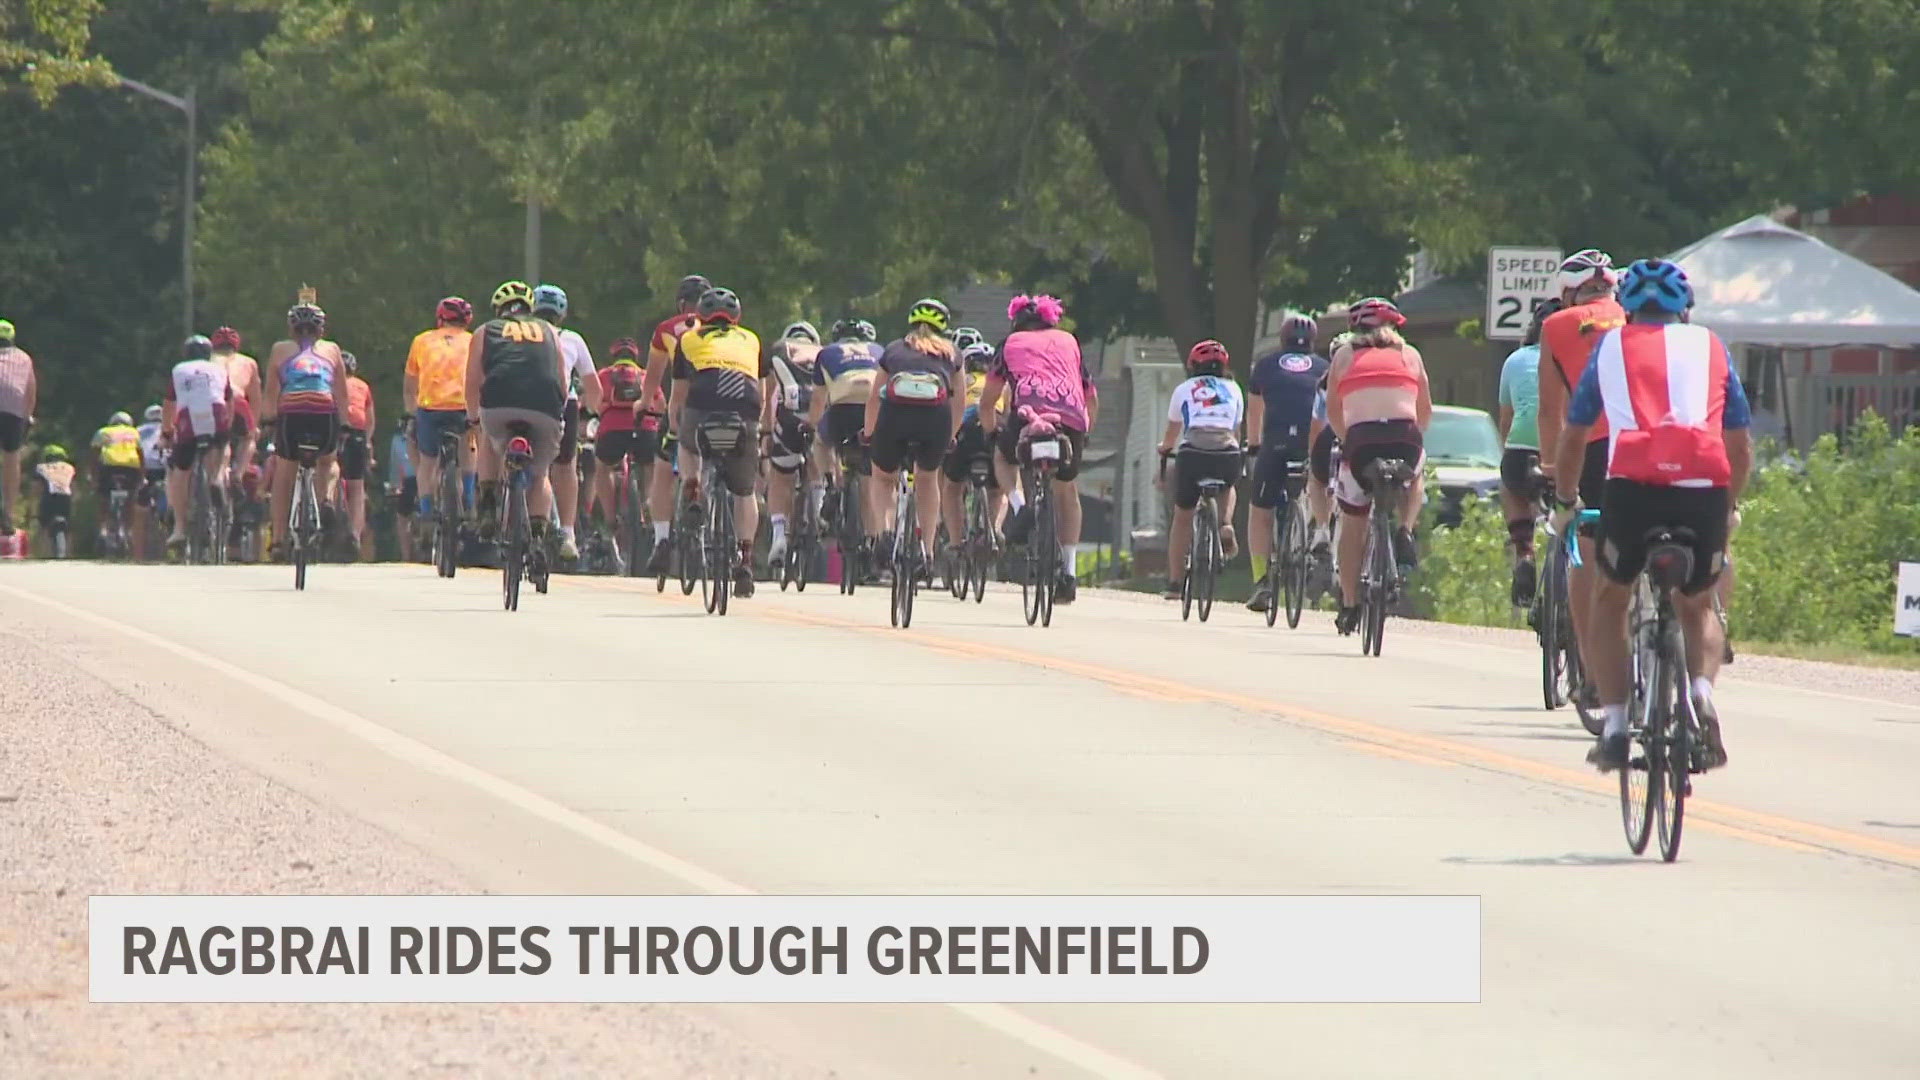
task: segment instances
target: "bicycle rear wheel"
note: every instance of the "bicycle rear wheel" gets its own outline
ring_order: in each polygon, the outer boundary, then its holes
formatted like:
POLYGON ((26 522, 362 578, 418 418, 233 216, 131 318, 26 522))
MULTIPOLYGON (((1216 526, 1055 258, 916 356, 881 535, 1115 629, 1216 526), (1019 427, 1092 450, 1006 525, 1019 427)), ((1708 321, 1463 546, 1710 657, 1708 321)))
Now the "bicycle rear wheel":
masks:
POLYGON ((1370 516, 1369 533, 1363 573, 1362 622, 1362 638, 1363 654, 1377 657, 1381 654, 1388 603, 1389 584, 1395 571, 1390 531, 1384 517, 1375 519, 1370 516))
POLYGON ((1660 647, 1663 679, 1655 685, 1655 692, 1665 704, 1666 721, 1662 739, 1662 768, 1649 771, 1648 786, 1659 788, 1659 794, 1654 806, 1655 829, 1662 859, 1666 862, 1676 861, 1680 849, 1686 800, 1689 793, 1692 757, 1690 689, 1681 634, 1677 621, 1668 621, 1660 647))
POLYGON ((508 517, 505 532, 506 543, 502 561, 503 599, 506 610, 517 611, 522 578, 528 553, 530 537, 523 474, 516 472, 510 480, 508 499, 508 517))
POLYGON ((647 526, 642 512, 641 491, 639 481, 640 471, 629 463, 622 491, 624 500, 620 517, 621 525, 620 541, 624 549, 626 577, 641 577, 651 551, 651 533, 647 526))
POLYGON ((1042 476, 1038 484, 1046 486, 1046 494, 1036 507, 1034 525, 1041 555, 1037 578, 1041 626, 1050 626, 1053 612, 1056 584, 1060 566, 1059 546, 1050 476, 1042 476))
POLYGON ((1311 565, 1309 523, 1309 516, 1294 498, 1289 504, 1288 525, 1283 549, 1284 557, 1281 563, 1284 585, 1287 623, 1290 629, 1297 629, 1305 604, 1311 565))
POLYGON ((1194 595, 1194 603, 1200 622, 1205 623, 1211 614, 1217 580, 1218 554, 1218 530, 1211 501, 1203 498, 1195 516, 1193 572, 1191 589, 1194 595))
POLYGON ((1537 590, 1535 605, 1536 634, 1541 656, 1541 685, 1543 705, 1549 711, 1556 710, 1566 703, 1567 698, 1562 691, 1569 674, 1565 660, 1565 645, 1561 630, 1561 610, 1564 604, 1565 576, 1564 546, 1556 544, 1550 557, 1546 561, 1546 572, 1537 590))
POLYGON ((1636 856, 1645 853, 1662 787, 1658 776, 1664 761, 1664 745, 1661 740, 1665 724, 1667 702, 1662 697, 1666 679, 1664 662, 1657 651, 1636 633, 1633 647, 1638 655, 1628 703, 1629 723, 1629 761, 1619 772, 1619 795, 1623 829, 1630 849, 1636 856))

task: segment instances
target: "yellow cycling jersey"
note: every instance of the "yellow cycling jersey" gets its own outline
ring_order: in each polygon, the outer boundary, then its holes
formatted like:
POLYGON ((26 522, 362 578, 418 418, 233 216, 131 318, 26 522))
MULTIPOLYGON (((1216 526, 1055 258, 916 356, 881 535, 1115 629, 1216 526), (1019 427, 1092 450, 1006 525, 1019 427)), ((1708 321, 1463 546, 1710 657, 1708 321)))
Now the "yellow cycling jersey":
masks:
POLYGON ((685 370, 690 374, 717 369, 736 373, 755 380, 761 377, 764 371, 760 340, 757 335, 742 327, 732 326, 719 329, 701 328, 682 335, 677 346, 685 362, 685 370))
POLYGON ((92 447, 97 450, 99 463, 108 467, 137 468, 143 463, 139 435, 137 428, 127 425, 105 426, 96 432, 92 440, 92 447))
POLYGON ((986 374, 981 372, 968 372, 965 402, 966 407, 978 407, 982 397, 987 378, 986 374))

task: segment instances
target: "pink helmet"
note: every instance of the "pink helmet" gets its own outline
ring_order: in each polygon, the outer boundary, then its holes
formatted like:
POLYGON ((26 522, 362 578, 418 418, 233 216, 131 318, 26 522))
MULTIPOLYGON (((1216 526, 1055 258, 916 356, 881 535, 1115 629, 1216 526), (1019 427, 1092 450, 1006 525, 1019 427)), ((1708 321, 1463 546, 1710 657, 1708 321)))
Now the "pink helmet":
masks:
POLYGON ((1356 302, 1348 308, 1349 325, 1353 330, 1369 329, 1385 325, 1396 327, 1404 326, 1407 319, 1392 302, 1382 297, 1369 297, 1356 302))
POLYGON ((211 343, 214 349, 223 349, 238 350, 241 346, 241 337, 238 331, 228 326, 221 326, 211 334, 211 343))
POLYGON ((1206 365, 1216 365, 1223 369, 1227 367, 1230 361, 1229 353, 1225 346, 1216 340, 1206 339, 1193 346, 1186 358, 1185 365, 1187 370, 1191 372, 1198 367, 1206 365))
POLYGON ((456 296, 449 296, 440 301, 436 310, 436 316, 439 323, 465 326, 471 323, 473 312, 471 304, 463 298, 456 296))

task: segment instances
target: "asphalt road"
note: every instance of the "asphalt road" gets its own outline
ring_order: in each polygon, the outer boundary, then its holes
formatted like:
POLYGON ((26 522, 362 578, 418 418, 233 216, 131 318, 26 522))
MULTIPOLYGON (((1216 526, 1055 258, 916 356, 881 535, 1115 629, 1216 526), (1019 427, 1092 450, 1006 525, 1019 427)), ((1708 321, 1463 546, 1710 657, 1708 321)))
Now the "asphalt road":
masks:
POLYGON ((289 569, 24 564, 0 568, 0 623, 66 642, 74 668, 122 689, 219 756, 447 861, 474 887, 503 892, 1468 893, 1484 897, 1484 1002, 1457 1006, 686 1007, 799 1068, 846 1076, 1607 1077, 1649 1068, 1678 1075, 1912 1077, 1920 1046, 1920 679, 1746 664, 1730 670, 1719 695, 1732 765, 1698 781, 1679 864, 1626 853, 1612 783, 1581 763, 1588 742, 1571 715, 1538 709, 1537 660, 1519 636, 1390 623, 1383 659, 1367 660, 1316 615, 1292 633, 1225 606, 1203 627, 1153 599, 1088 591, 1047 629, 1028 629, 1006 593, 977 606, 925 593, 911 632, 888 629, 885 592, 782 594, 765 586, 724 620, 649 582, 569 578, 503 614, 493 573, 440 581, 426 567, 317 567, 306 594, 291 591, 289 569))

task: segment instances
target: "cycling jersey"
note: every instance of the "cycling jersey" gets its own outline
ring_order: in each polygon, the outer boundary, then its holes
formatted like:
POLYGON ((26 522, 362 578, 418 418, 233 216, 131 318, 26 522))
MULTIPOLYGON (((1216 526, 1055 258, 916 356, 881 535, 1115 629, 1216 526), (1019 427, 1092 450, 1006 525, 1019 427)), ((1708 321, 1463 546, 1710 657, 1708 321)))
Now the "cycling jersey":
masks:
POLYGON ((757 420, 761 405, 760 381, 767 373, 758 336, 743 327, 717 322, 681 335, 677 343, 673 369, 673 378, 689 380, 689 389, 684 405, 702 413, 731 412, 757 420))
POLYGON ((882 394, 884 403, 917 406, 944 404, 954 389, 958 361, 952 357, 924 352, 906 339, 899 339, 885 346, 879 364, 879 370, 884 379, 882 394))
MULTIPOLYGON (((1596 344, 1603 334, 1626 324, 1625 312, 1613 298, 1608 296, 1574 307, 1567 308, 1548 317, 1542 324, 1541 338, 1551 352, 1555 375, 1569 393, 1578 385, 1596 344)), ((1593 428, 1590 439, 1597 441, 1607 436, 1606 418, 1603 414, 1593 428)))
POLYGON ((580 386, 597 378, 597 371, 589 348, 582 336, 572 329, 563 328, 559 330, 561 351, 568 364, 568 398, 570 402, 578 400, 580 386))
POLYGON ((698 318, 690 312, 670 316, 657 324, 650 338, 649 351, 649 361, 657 358, 670 361, 674 356, 676 345, 682 335, 698 326, 698 318))
POLYGON ((45 485, 47 494, 58 496, 70 496, 76 471, 69 461, 42 463, 36 466, 36 473, 45 485))
POLYGON ((878 362, 884 350, 877 344, 861 341, 841 341, 824 347, 816 357, 815 385, 826 387, 829 405, 864 404, 870 397, 877 374, 878 362))
POLYGON ((24 350, 14 346, 0 348, 0 413, 24 418, 27 414, 26 389, 34 370, 32 357, 24 350))
POLYGON ((369 431, 372 412, 372 390, 365 380, 351 376, 347 380, 347 385, 349 404, 347 426, 363 432, 369 431))
MULTIPOLYGON (((482 328, 482 381, 480 405, 482 409, 523 409, 561 420, 564 414, 566 395, 561 376, 559 334, 551 324, 529 315, 491 319, 482 328)), ((557 452, 558 432, 554 433, 557 452)))
POLYGON ((1182 424, 1181 442, 1207 449, 1220 449, 1237 444, 1237 434, 1245 413, 1245 400, 1240 387, 1232 379, 1219 376, 1205 375, 1187 379, 1176 387, 1171 396, 1167 420, 1182 424))
POLYGON ((230 386, 226 367, 210 360, 193 360, 179 363, 173 367, 166 398, 175 408, 176 443, 185 443, 198 436, 217 436, 225 434, 230 397, 230 386))
POLYGON ((1540 350, 1537 345, 1527 345, 1513 351, 1504 362, 1499 381, 1499 406, 1513 409, 1513 416, 1505 444, 1505 448, 1535 450, 1540 449, 1537 419, 1539 407, 1539 390, 1538 369, 1540 350))
POLYGON ((335 412, 334 381, 338 374, 334 360, 317 353, 317 343, 311 343, 280 362, 280 399, 277 411, 281 414, 335 412))
POLYGON ((98 429, 91 441, 91 447, 98 452, 98 462, 102 467, 123 468, 138 468, 141 464, 140 432, 131 425, 111 425, 98 429))
POLYGON ((160 444, 164 425, 158 421, 143 423, 137 428, 142 464, 148 472, 163 470, 166 466, 167 456, 160 444))
POLYGON ((1343 397, 1357 390, 1370 389, 1385 389, 1417 393, 1421 382, 1420 370, 1417 363, 1409 362, 1410 351, 1397 348, 1363 347, 1355 351, 1352 361, 1341 377, 1335 393, 1343 397))
POLYGON ((459 411, 465 409, 465 375, 472 334, 464 328, 446 326, 416 334, 409 351, 404 374, 416 380, 417 408, 432 411, 459 411))
POLYGON ((1064 426, 1084 434, 1089 426, 1088 402, 1092 395, 1092 382, 1086 371, 1077 339, 1066 331, 1054 328, 1013 332, 999 349, 993 371, 1014 390, 1010 410, 1015 413, 1022 406, 1032 406, 1036 411, 1056 413, 1064 426))
POLYGON ((1607 332, 1599 341, 1569 404, 1569 424, 1593 425, 1604 415, 1610 422, 1607 477, 1655 487, 1722 488, 1730 484, 1731 472, 1723 431, 1748 427, 1751 421, 1749 405, 1724 342, 1707 328, 1681 323, 1641 323, 1607 332))
POLYGON ((805 341, 788 339, 776 343, 771 347, 769 358, 769 375, 773 379, 779 395, 776 405, 783 416, 804 416, 810 405, 821 347, 805 341))
POLYGON ((1264 419, 1259 438, 1263 445, 1305 447, 1319 383, 1329 365, 1326 359, 1314 354, 1283 351, 1257 358, 1249 374, 1249 391, 1260 396, 1264 405, 1264 419))
POLYGON ((641 399, 644 389, 645 371, 633 360, 620 360, 602 369, 596 375, 600 384, 603 402, 599 431, 602 436, 622 432, 632 431, 636 425, 632 407, 641 399))
POLYGON ((980 402, 984 395, 984 389, 987 377, 985 373, 969 371, 965 373, 966 383, 965 407, 963 413, 963 423, 973 423, 977 421, 980 402))

